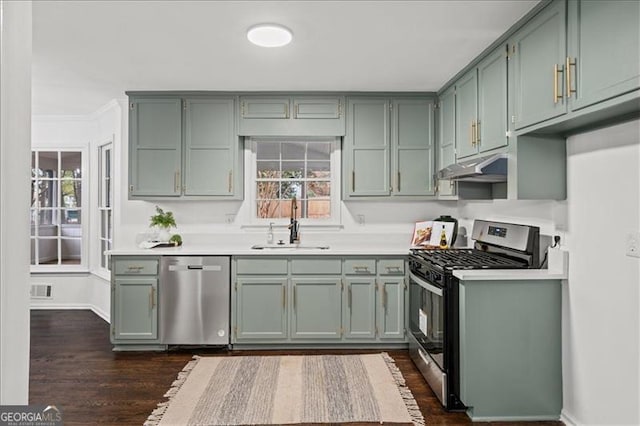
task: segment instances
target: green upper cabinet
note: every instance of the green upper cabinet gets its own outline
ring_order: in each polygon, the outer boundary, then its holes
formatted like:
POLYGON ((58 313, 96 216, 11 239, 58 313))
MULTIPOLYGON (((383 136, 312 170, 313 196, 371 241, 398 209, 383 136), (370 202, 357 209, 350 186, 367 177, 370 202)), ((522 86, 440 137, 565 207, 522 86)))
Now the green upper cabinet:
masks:
MULTIPOLYGON (((455 146, 456 142, 456 97, 455 86, 452 86, 440 95, 439 99, 438 118, 438 152, 435 173, 444 168, 456 162, 455 146)), ((455 185, 454 181, 448 180, 442 180, 438 182, 436 190, 439 196, 450 196, 455 194, 455 185)))
POLYGON ((510 58, 513 69, 513 112, 515 128, 519 129, 566 113, 567 109, 564 97, 564 72, 566 53, 566 4, 563 0, 553 2, 544 9, 515 34, 512 40, 510 58))
POLYGON ((181 100, 177 98, 151 98, 147 99, 131 99, 129 106, 130 111, 129 160, 129 196, 170 196, 175 197, 181 194, 180 182, 182 137, 181 133, 182 121, 181 100))
POLYGON ((486 57, 474 68, 457 81, 455 85, 456 100, 455 105, 455 113, 456 125, 455 130, 457 158, 462 158, 496 149, 507 145, 508 141, 507 133, 508 127, 507 103, 507 92, 508 88, 506 47, 500 46, 486 57))
POLYGON ((239 134, 245 136, 343 136, 345 132, 345 122, 343 110, 345 97, 336 95, 282 96, 260 95, 240 96, 239 127, 239 134))
POLYGON ((393 171, 395 168, 393 195, 406 196, 434 195, 434 182, 433 175, 434 153, 433 131, 434 105, 433 100, 417 99, 395 99, 392 103, 392 119, 391 124, 392 136, 391 141, 392 145, 393 171))
POLYGON ((640 1, 588 1, 568 0, 568 53, 565 68, 569 67, 566 82, 565 96, 569 97, 571 109, 576 110, 640 88, 640 1))
POLYGON ((347 128, 344 144, 343 169, 344 199, 357 199, 363 197, 411 196, 434 195, 433 178, 434 153, 433 138, 433 101, 429 98, 393 98, 354 97, 347 100, 347 128))
POLYGON ((193 195, 233 196, 238 171, 234 165, 238 163, 238 146, 235 135, 234 120, 234 98, 216 98, 214 99, 185 99, 185 115, 184 138, 185 142, 184 195, 193 195))
POLYGON ((129 195, 131 199, 155 199, 167 197, 199 198, 206 197, 232 199, 242 199, 242 163, 239 153, 239 141, 235 129, 235 97, 196 97, 192 98, 143 96, 132 95, 130 99, 129 178, 129 195))
POLYGON ((369 196, 386 196, 390 194, 390 122, 389 118, 390 106, 390 100, 383 98, 349 98, 347 102, 347 129, 344 144, 343 169, 343 179, 345 186, 344 194, 348 197, 369 196))

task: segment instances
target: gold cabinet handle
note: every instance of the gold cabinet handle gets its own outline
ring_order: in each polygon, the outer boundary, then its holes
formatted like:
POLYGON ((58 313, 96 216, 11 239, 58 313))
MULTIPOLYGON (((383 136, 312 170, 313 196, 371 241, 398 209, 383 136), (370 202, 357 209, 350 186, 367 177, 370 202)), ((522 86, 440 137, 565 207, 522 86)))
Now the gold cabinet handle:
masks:
POLYGON ((296 118, 297 119, 299 115, 299 104, 297 104, 295 105, 294 118, 296 118))
POLYGON ((367 267, 366 265, 362 266, 354 265, 353 268, 356 273, 368 273, 369 271, 368 265, 367 267))
POLYGON ((286 288, 283 284, 282 289, 282 306, 284 310, 286 307, 286 288))
POLYGON ((401 272, 401 268, 398 266, 386 266, 387 273, 396 272, 396 273, 400 273, 401 272))
POLYGON ((355 171, 352 171, 352 192, 355 192, 355 171))
POLYGON ((563 69, 562 65, 554 64, 554 89, 553 87, 554 93, 554 104, 557 104, 559 100, 561 100, 563 97, 562 93, 559 93, 558 74, 559 74, 563 73, 563 69))
POLYGON ((384 284, 381 284, 381 291, 382 297, 383 307, 386 312, 387 309, 387 293, 384 284))
POLYGON ((576 93, 577 89, 572 88, 571 69, 572 66, 575 74, 576 66, 576 62, 575 57, 572 61, 571 57, 567 57, 565 66, 566 74, 566 87, 567 85, 566 94, 567 99, 571 97, 571 94, 576 93))
POLYGON ((293 290, 293 309, 296 310, 297 300, 297 293, 296 289, 297 289, 296 285, 294 283, 293 290))
POLYGON ((351 285, 348 285, 348 306, 351 310, 352 304, 352 290, 351 285))
POLYGON ((180 172, 178 171, 177 170, 174 174, 174 192, 179 192, 180 190, 180 172))
POLYGON ((228 174, 228 192, 231 193, 233 188, 233 172, 231 169, 228 174))
POLYGON ((290 118, 289 110, 289 106, 288 102, 285 106, 285 118, 290 118))
POLYGON ((473 120, 471 121, 470 130, 470 142, 473 147, 474 144, 474 132, 475 124, 473 120))
POLYGON ((477 120, 476 123, 476 136, 475 141, 476 139, 476 145, 479 145, 480 143, 481 138, 480 135, 480 120, 477 120))

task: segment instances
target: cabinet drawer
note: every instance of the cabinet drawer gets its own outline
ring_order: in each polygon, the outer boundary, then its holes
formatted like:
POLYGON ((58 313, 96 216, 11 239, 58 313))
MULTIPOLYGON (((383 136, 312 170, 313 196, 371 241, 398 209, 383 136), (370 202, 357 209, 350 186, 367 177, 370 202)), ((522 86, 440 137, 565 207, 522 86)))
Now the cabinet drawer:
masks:
POLYGON ((293 275, 302 274, 327 275, 331 274, 338 275, 342 273, 341 263, 341 259, 326 259, 322 258, 302 259, 295 258, 291 260, 292 273, 293 275))
POLYGON ((270 259, 260 258, 256 259, 252 258, 241 258, 236 260, 236 274, 277 275, 286 275, 288 272, 287 263, 287 259, 270 259))
POLYGON ((378 261, 378 271, 380 275, 404 275, 405 272, 404 259, 382 259, 378 261))
POLYGON ((372 275, 375 275, 376 271, 376 261, 373 259, 346 259, 344 264, 345 274, 372 275))
POLYGON ((158 260, 154 259, 134 259, 130 260, 114 260, 115 267, 114 270, 116 275, 158 275, 158 260))

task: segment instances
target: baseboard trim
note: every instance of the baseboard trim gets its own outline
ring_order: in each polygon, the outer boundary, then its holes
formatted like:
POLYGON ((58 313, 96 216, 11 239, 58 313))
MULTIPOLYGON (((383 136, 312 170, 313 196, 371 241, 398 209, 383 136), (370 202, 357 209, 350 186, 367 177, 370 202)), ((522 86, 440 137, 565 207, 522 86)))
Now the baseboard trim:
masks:
POLYGON ((49 304, 45 305, 35 304, 30 305, 30 310, 90 310, 105 321, 105 322, 110 323, 110 316, 102 310, 96 306, 91 304, 49 304))
POLYGON ((564 410, 561 411, 560 419, 565 425, 570 426, 577 426, 579 423, 574 419, 572 415, 569 414, 564 410))

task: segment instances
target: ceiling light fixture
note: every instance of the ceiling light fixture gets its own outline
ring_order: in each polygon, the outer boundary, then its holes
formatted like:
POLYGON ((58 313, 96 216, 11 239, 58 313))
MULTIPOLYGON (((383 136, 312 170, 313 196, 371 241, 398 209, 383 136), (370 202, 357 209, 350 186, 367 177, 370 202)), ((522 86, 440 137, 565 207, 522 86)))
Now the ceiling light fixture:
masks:
POLYGON ((247 38, 252 43, 262 47, 279 47, 284 46, 290 43, 292 39, 292 32, 286 27, 276 24, 259 24, 251 27, 247 32, 247 38))

